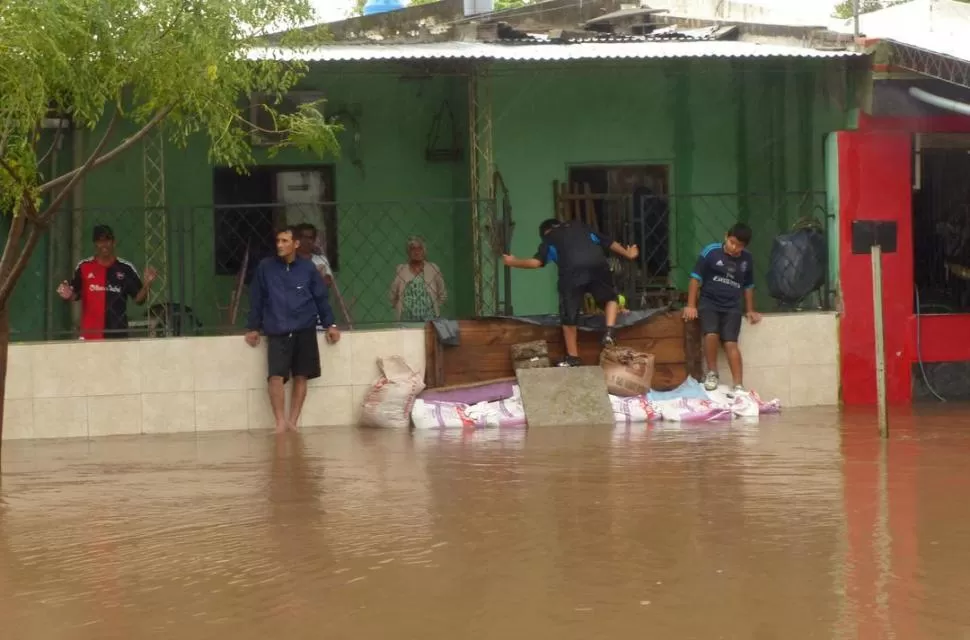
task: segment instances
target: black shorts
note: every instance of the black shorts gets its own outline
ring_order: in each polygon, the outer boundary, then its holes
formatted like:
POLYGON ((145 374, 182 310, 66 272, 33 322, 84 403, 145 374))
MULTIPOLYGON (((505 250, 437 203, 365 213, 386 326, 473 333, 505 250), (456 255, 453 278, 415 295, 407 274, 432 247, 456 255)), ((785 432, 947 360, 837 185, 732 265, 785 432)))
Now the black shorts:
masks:
POLYGON ((742 313, 740 309, 730 310, 723 310, 701 307, 698 311, 702 335, 717 334, 722 342, 738 342, 742 320, 742 313))
POLYGON ((282 377, 285 382, 292 377, 300 377, 311 379, 321 377, 321 368, 316 327, 284 335, 275 335, 267 336, 268 368, 268 377, 282 377))
POLYGON ((576 326, 584 307, 585 294, 590 294, 599 307, 605 309, 605 305, 612 301, 617 301, 617 292, 614 286, 611 272, 607 270, 592 274, 589 280, 582 284, 570 286, 560 286, 560 315, 562 326, 576 326))

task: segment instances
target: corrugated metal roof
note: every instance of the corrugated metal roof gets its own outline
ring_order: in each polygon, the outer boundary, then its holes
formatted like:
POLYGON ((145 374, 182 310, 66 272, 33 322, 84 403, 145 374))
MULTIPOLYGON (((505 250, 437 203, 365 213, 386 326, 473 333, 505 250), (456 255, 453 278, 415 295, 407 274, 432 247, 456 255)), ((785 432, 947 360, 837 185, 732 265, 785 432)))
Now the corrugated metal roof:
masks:
POLYGON ((261 48, 251 50, 247 56, 251 59, 264 60, 268 59, 325 62, 415 60, 449 59, 456 60, 528 61, 533 62, 620 59, 714 58, 841 58, 865 55, 854 51, 826 51, 799 47, 727 41, 696 42, 629 42, 609 43, 587 42, 575 44, 506 44, 479 42, 448 42, 417 44, 365 44, 357 45, 335 44, 306 49, 261 48))
MULTIPOLYGON (((970 41, 967 37, 970 32, 970 4, 948 0, 915 0, 859 16, 862 33, 869 38, 886 39, 926 51, 970 62, 970 41)), ((837 26, 839 31, 851 34, 853 26, 850 19, 837 26)))

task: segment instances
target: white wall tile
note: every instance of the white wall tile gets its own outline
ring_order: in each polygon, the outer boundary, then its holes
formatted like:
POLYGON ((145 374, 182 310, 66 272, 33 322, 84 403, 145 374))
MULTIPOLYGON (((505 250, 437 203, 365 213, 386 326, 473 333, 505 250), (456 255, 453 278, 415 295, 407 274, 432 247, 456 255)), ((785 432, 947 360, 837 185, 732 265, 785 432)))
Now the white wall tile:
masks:
POLYGON ((247 345, 242 336, 224 336, 218 337, 189 339, 192 344, 195 391, 219 391, 242 390, 257 388, 266 383, 266 352, 265 339, 256 349, 247 345))
POLYGON ((91 396, 87 397, 88 411, 88 433, 90 437, 110 436, 115 435, 138 434, 142 433, 142 394, 131 394, 129 395, 101 396, 91 396))
POLYGON ((26 439, 34 438, 33 400, 29 398, 6 398, 3 409, 4 413, 3 440, 26 439))
POLYGON ((321 377, 310 381, 309 386, 314 387, 340 386, 349 384, 349 379, 352 369, 352 361, 353 343, 355 338, 366 339, 369 334, 357 334, 349 331, 343 333, 339 342, 333 345, 327 343, 324 333, 318 331, 318 343, 321 360, 321 377))
POLYGON ((382 331, 358 332, 352 342, 351 375, 347 385, 370 385, 380 376, 377 364, 377 358, 398 355, 402 357, 412 368, 423 375, 426 359, 424 329, 398 329, 382 331))
POLYGON ((141 388, 142 393, 157 394, 155 393, 195 391, 195 351, 198 341, 186 338, 169 338, 171 339, 147 340, 139 340, 141 388))
POLYGON ((148 434, 195 432, 195 391, 180 391, 161 393, 145 393, 141 395, 142 405, 142 432, 148 434))
POLYGON ((244 389, 226 391, 195 391, 196 431, 244 430, 248 428, 249 413, 248 404, 248 391, 244 389))
POLYGON ((790 371, 788 367, 769 367, 745 366, 744 375, 744 382, 746 387, 756 392, 763 400, 768 401, 779 399, 783 408, 791 405, 790 371))
POLYGON ((308 427, 345 426, 355 424, 354 413, 353 388, 348 386, 311 389, 304 405, 301 424, 308 427))
POLYGON ((790 406, 822 406, 839 404, 839 388, 838 365, 832 364, 830 365, 810 365, 792 366, 790 373, 791 395, 790 406))
POLYGON ((67 398, 35 398, 33 402, 34 438, 59 438, 88 437, 87 397, 69 397, 67 398))
POLYGON ((32 345, 10 345, 8 352, 8 357, 5 393, 7 399, 28 399, 33 397, 33 366, 32 345))
POLYGON ((837 316, 833 313, 802 313, 797 315, 797 321, 791 322, 788 334, 792 365, 835 365, 839 362, 838 321, 837 316))

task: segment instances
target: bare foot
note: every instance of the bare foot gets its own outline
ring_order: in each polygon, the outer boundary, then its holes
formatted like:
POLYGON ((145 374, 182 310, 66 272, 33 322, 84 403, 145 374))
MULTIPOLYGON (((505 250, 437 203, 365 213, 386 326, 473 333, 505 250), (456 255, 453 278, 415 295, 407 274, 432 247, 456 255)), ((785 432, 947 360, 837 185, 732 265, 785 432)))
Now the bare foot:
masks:
POLYGON ((284 421, 281 422, 277 422, 275 429, 275 434, 279 435, 285 433, 289 425, 284 421))
POLYGON ((298 432, 299 429, 296 421, 290 421, 287 425, 286 429, 291 432, 298 432))

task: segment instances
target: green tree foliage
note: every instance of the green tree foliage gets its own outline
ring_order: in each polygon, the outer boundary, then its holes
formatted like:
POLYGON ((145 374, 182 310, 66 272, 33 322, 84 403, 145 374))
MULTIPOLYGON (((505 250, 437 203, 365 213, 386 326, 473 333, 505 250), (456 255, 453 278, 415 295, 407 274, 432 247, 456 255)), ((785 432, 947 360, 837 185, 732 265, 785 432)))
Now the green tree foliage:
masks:
MULTIPOLYGON (((860 14, 864 14, 905 3, 912 0, 859 0, 859 10, 860 14)), ((853 0, 843 0, 835 6, 833 15, 837 18, 848 19, 853 17, 853 9, 854 5, 853 0)), ((970 3, 970 0, 955 0, 958 2, 970 3)))
MULTIPOLYGON (((240 109, 242 98, 256 92, 281 97, 301 78, 306 70, 303 64, 248 60, 246 53, 267 35, 311 23, 314 17, 309 0, 1 0, 0 5, 0 211, 10 211, 12 217, 0 261, 0 417, 2 413, 10 296, 36 245, 79 180, 119 156, 155 129, 179 145, 198 135, 208 140, 212 161, 242 168, 253 159, 249 138, 253 128, 240 109), (99 133, 82 165, 61 175, 46 175, 44 159, 64 133, 43 128, 48 118, 67 118, 73 127, 99 133), (135 123, 137 132, 123 139, 115 133, 122 119, 135 123)), ((293 145, 317 155, 337 153, 336 124, 326 121, 320 104, 304 105, 296 114, 280 114, 266 106, 281 135, 280 145, 293 145)), ((296 30, 292 38, 313 38, 316 34, 296 30)), ((286 36, 284 44, 300 45, 286 36)))

